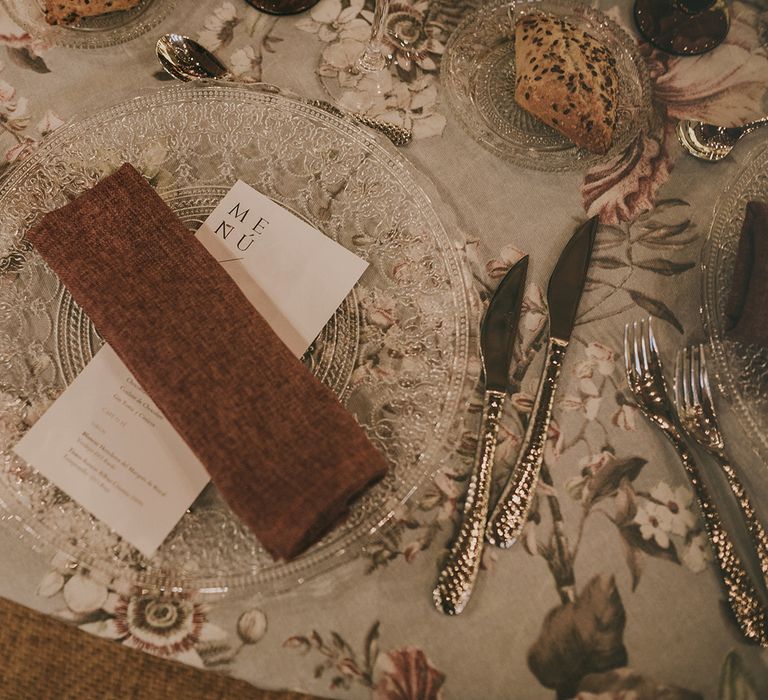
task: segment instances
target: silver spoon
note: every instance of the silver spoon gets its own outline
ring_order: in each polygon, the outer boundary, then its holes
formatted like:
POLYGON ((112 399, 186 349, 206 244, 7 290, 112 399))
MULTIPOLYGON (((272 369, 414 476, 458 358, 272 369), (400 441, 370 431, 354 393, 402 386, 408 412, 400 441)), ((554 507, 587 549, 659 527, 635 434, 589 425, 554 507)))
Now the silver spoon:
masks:
MULTIPOLYGON (((159 37, 156 46, 156 54, 163 68, 175 79, 186 82, 192 80, 210 79, 229 81, 237 80, 218 58, 197 42, 180 34, 170 33, 159 37)), ((372 118, 360 113, 346 113, 325 100, 306 100, 309 104, 337 116, 348 116, 362 124, 378 131, 383 134, 398 146, 404 146, 412 140, 411 130, 393 123, 372 118)))
POLYGON ((678 122, 676 129, 678 138, 682 146, 692 155, 697 158, 710 161, 719 161, 727 156, 742 137, 760 127, 768 124, 768 116, 762 118, 737 127, 725 127, 689 120, 682 120, 678 122))

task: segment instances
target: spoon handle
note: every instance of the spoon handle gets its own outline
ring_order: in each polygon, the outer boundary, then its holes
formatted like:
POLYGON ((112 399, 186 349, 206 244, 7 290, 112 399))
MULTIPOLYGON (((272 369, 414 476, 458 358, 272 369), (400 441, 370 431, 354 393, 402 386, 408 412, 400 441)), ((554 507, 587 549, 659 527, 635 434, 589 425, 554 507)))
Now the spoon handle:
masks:
POLYGON ((388 138, 397 146, 405 146, 412 140, 412 133, 410 129, 388 121, 383 121, 357 113, 350 113, 349 116, 362 124, 378 131, 388 138))
POLYGON ((761 117, 762 118, 748 122, 741 127, 744 134, 749 133, 754 130, 768 124, 768 116, 761 117))
POLYGON ((337 116, 347 116, 362 124, 380 132, 392 141, 395 146, 405 146, 412 140, 412 134, 411 130, 394 123, 377 119, 361 113, 347 112, 324 100, 312 99, 307 101, 312 105, 337 116))

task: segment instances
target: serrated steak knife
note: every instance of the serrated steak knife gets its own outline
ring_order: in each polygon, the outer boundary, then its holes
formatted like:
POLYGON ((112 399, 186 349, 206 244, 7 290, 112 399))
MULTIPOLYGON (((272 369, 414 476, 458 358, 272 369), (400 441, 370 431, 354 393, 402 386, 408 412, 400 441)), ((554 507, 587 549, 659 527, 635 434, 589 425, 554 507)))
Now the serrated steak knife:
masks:
POLYGON ((514 341, 516 337, 527 272, 528 260, 527 255, 513 266, 499 284, 491 300, 482 323, 480 341, 485 383, 482 419, 474 467, 467 493, 462 522, 434 589, 433 598, 438 609, 451 616, 462 612, 471 595, 479 569, 484 543, 484 532, 488 514, 491 479, 500 418, 509 384, 509 372, 514 341))
POLYGON ((516 542, 525 524, 539 478, 559 373, 568 347, 586 277, 598 223, 597 217, 593 217, 578 228, 562 252, 550 278, 547 295, 549 312, 549 336, 545 364, 528 426, 515 467, 487 524, 486 538, 491 544, 507 549, 516 542))

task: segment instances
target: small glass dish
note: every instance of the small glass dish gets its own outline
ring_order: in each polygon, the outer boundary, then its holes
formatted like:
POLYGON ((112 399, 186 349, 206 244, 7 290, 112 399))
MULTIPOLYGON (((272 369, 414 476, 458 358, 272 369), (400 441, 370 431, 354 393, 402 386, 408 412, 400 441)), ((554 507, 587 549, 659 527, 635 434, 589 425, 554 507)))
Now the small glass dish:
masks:
POLYGON ((73 48, 103 48, 127 42, 144 34, 156 26, 169 14, 176 4, 176 0, 142 0, 133 8, 88 18, 83 18, 70 25, 49 25, 45 18, 43 0, 0 0, 13 21, 34 37, 52 45, 73 48))
POLYGON ((565 0, 542 0, 538 2, 508 2, 482 7, 466 18, 450 38, 442 63, 442 79, 450 105, 466 131, 488 150, 523 167, 546 171, 582 170, 610 159, 622 152, 637 134, 649 125, 652 113, 650 79, 644 62, 637 52, 634 42, 619 25, 595 8, 565 0), (604 44, 615 58, 619 81, 619 95, 616 126, 611 147, 605 155, 598 155, 576 146, 564 136, 539 120, 518 105, 514 98, 515 71, 514 28, 520 16, 534 12, 549 13, 566 19, 604 44))

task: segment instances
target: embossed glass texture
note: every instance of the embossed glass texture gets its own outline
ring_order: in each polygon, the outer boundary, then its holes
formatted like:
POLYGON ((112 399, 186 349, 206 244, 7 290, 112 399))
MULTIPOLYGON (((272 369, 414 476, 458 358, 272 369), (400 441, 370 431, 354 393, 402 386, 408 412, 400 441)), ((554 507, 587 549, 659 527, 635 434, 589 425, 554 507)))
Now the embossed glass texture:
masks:
POLYGON ((713 223, 702 253, 703 275, 703 314, 710 341, 716 380, 738 414, 743 429, 764 460, 768 460, 768 348, 737 342, 725 337, 725 307, 731 287, 738 245, 747 202, 751 200, 768 201, 768 147, 764 146, 752 154, 744 168, 717 202, 713 223))
POLYGON ((299 100, 253 88, 196 85, 174 87, 112 107, 59 130, 9 176, 0 189, 0 363, 3 369, 0 405, 0 516, 32 535, 31 544, 54 547, 121 584, 214 594, 246 586, 264 593, 285 590, 356 555, 391 522, 396 511, 436 469, 446 453, 468 386, 464 382, 469 340, 467 293, 455 246, 434 211, 435 194, 428 183, 391 146, 384 147, 358 125, 299 100), (23 236, 45 211, 59 207, 128 160, 143 172, 191 230, 199 225, 239 177, 370 262, 370 267, 303 359, 336 392, 392 466, 388 477, 356 502, 347 520, 302 556, 289 563, 274 563, 210 485, 149 561, 10 452, 13 444, 86 364, 102 343, 94 327, 23 236))
POLYGON ((522 167, 546 171, 563 171, 580 170, 615 157, 648 125, 652 113, 649 76, 643 60, 636 51, 634 41, 613 21, 596 9, 564 0, 542 0, 538 2, 503 2, 480 8, 465 19, 450 38, 442 63, 442 79, 452 110, 468 133, 490 151, 522 167), (515 71, 514 26, 521 15, 535 11, 543 11, 563 17, 605 44, 616 60, 619 79, 619 94, 616 125, 611 148, 606 155, 597 155, 576 146, 563 135, 534 117, 514 101, 515 71))
POLYGON ((83 18, 71 25, 51 25, 46 22, 44 14, 45 3, 41 0, 0 0, 14 22, 27 31, 31 35, 53 45, 75 48, 98 48, 116 45, 132 40, 144 34, 159 24, 169 14, 176 4, 176 0, 141 0, 136 7, 99 16, 83 18))

